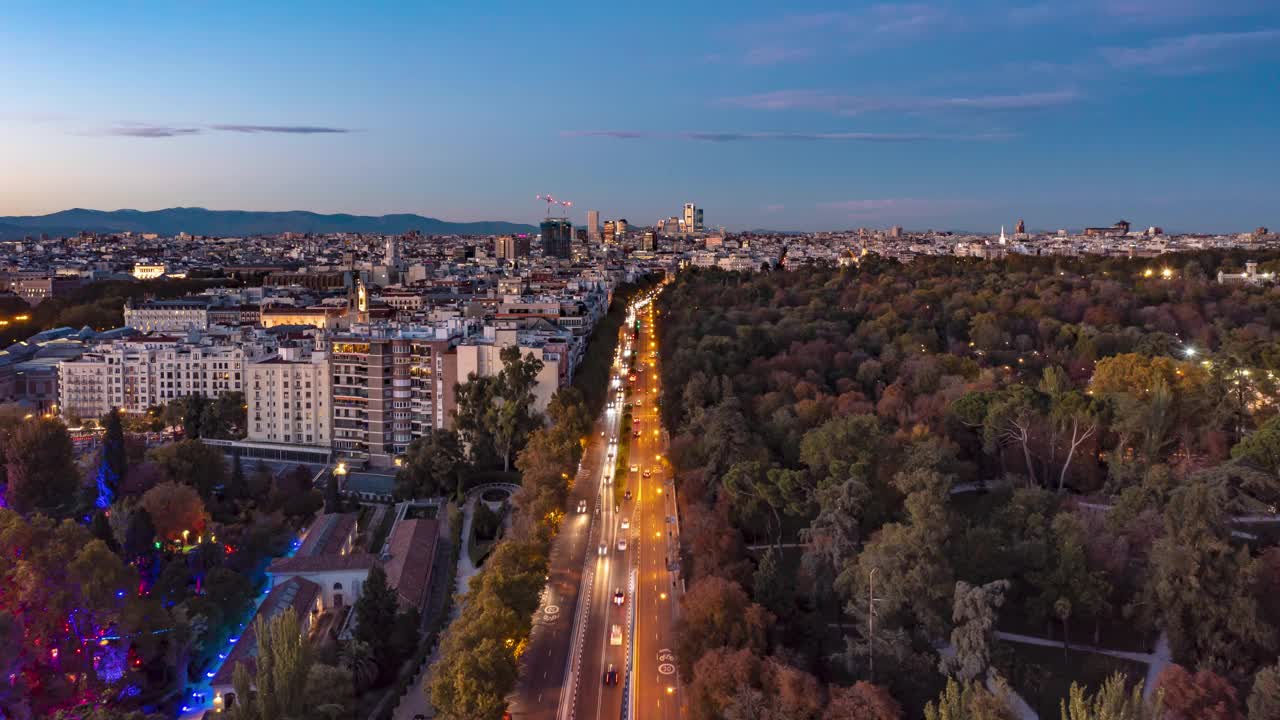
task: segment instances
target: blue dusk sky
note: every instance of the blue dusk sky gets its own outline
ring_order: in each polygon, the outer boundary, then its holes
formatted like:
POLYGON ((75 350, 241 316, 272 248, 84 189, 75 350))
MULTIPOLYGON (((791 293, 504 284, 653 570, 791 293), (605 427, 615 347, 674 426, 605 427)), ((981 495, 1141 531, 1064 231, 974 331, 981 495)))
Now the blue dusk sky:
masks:
POLYGON ((73 2, 13 0, 0 5, 0 215, 39 214, 72 207, 157 209, 170 206, 364 213, 414 212, 450 220, 501 219, 534 222, 543 214, 535 195, 548 192, 573 201, 575 222, 590 208, 643 225, 676 213, 686 200, 704 206, 709 226, 811 230, 890 225, 993 231, 1024 216, 1030 229, 1072 228, 1118 220, 1188 231, 1240 231, 1280 223, 1280 6, 1276 0, 924 0, 898 3, 716 2, 73 2))

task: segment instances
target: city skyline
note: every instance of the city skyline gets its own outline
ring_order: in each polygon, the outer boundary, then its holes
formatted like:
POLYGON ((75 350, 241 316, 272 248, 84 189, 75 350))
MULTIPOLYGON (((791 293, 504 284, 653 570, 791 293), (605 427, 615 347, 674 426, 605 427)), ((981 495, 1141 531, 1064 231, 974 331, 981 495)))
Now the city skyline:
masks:
POLYGON ((1085 3, 993 3, 806 4, 782 11, 764 4, 647 5, 643 11, 569 5, 552 9, 507 4, 488 17, 453 8, 353 10, 336 5, 259 7, 237 4, 178 10, 152 4, 123 9, 84 4, 6 10, 0 37, 0 61, 13 70, 0 79, 8 172, 0 184, 0 215, 44 214, 74 207, 156 209, 176 206, 369 214, 411 212, 454 221, 501 220, 537 224, 544 213, 534 194, 550 191, 574 201, 571 219, 582 227, 587 208, 644 225, 672 215, 689 199, 709 209, 708 225, 740 229, 816 230, 868 226, 993 231, 1024 216, 1032 230, 1107 224, 1120 218, 1177 231, 1243 231, 1274 224, 1276 130, 1267 120, 1280 103, 1267 89, 1280 57, 1280 11, 1261 2, 1099 0, 1085 3), (563 39, 563 51, 539 43, 549 33, 563 39), (601 92, 622 100, 600 104, 601 92))

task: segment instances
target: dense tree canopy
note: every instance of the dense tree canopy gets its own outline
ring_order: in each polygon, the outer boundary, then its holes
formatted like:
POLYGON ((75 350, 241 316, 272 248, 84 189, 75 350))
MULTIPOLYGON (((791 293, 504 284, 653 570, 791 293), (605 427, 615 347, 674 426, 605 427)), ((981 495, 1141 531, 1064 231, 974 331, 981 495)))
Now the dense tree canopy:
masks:
MULTIPOLYGON (((1129 650, 1117 635, 1136 635, 1147 650, 1162 632, 1180 663, 1220 673, 1243 698, 1259 677, 1258 703, 1265 703, 1268 676, 1257 671, 1276 662, 1280 558, 1263 552, 1275 539, 1268 526, 1241 525, 1235 516, 1264 516, 1280 504, 1280 309, 1280 287, 1216 284, 1216 269, 1243 264, 1243 253, 1212 251, 1165 259, 1172 274, 1148 273, 1149 259, 1012 257, 996 262, 924 256, 905 266, 870 255, 850 268, 811 266, 796 271, 744 274, 695 269, 680 273, 657 299, 660 367, 669 398, 662 405, 680 492, 685 573, 694 603, 700 585, 713 578, 739 589, 745 602, 770 609, 783 627, 750 648, 760 660, 779 657, 826 681, 879 680, 914 715, 931 699, 942 718, 982 693, 961 683, 939 700, 938 649, 952 639, 961 652, 941 667, 968 681, 991 669, 1021 683, 1026 664, 1009 660, 1012 648, 992 636, 997 625, 1036 629, 1067 646, 1089 642, 1129 650), (757 548, 801 543, 794 595, 780 596, 777 552, 757 548), (998 580, 1007 601, 995 619, 976 590, 998 580), (843 629, 838 639, 816 627, 843 629)), ((718 626, 713 615, 696 624, 685 618, 683 672, 697 682, 698 658, 724 645, 704 640, 718 626)), ((1084 695, 1072 701, 1072 712, 1087 713, 1084 695)))

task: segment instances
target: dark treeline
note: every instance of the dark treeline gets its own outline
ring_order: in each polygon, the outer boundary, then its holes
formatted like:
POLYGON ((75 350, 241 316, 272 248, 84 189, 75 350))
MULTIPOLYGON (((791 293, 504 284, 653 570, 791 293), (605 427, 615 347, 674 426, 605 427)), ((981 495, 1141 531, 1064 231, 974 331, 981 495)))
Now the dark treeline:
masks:
POLYGON ((123 323, 123 308, 126 300, 139 301, 147 297, 163 299, 177 298, 200 292, 209 287, 239 285, 238 281, 223 278, 217 279, 186 278, 145 281, 133 280, 113 280, 93 282, 71 291, 45 300, 32 308, 14 295, 0 295, 0 314, 26 314, 31 318, 27 321, 11 323, 0 329, 0 346, 8 345, 43 330, 65 326, 77 329, 87 326, 98 331, 120 327, 123 323))
MULTIPOLYGON (((1280 692, 1277 674, 1280 556, 1263 526, 1237 526, 1232 516, 1271 512, 1280 501, 1280 433, 1275 376, 1280 370, 1280 290, 1271 285, 1222 285, 1215 274, 1256 258, 1266 272, 1280 264, 1275 257, 1216 251, 1142 259, 1016 257, 999 262, 923 257, 906 266, 871 255, 855 267, 747 274, 695 270, 682 273, 659 300, 665 421, 672 432, 671 457, 679 476, 687 590, 677 651, 694 718, 738 716, 766 696, 783 717, 904 717, 1007 717, 1000 698, 980 686, 990 675, 1057 715, 1061 675, 1073 672, 1072 644, 1146 652, 1166 638, 1175 664, 1162 676, 1163 718, 1197 717, 1210 699, 1240 717, 1267 717, 1280 692), (1062 666, 1019 656, 1025 647, 995 640, 995 626, 1062 642, 1062 666), (874 630, 868 624, 868 596, 875 596, 874 630)), ((1097 689, 1098 678, 1080 676, 1082 690, 1097 689)))

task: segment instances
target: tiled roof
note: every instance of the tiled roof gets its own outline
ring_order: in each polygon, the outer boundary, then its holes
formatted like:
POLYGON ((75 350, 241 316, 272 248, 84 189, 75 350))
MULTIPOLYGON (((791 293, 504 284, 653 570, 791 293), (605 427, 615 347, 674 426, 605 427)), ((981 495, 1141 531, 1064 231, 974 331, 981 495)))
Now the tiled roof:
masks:
POLYGON ((367 553, 353 553, 346 555, 338 555, 303 557, 278 558, 269 565, 267 573, 271 575, 290 575, 325 572, 352 570, 369 570, 377 563, 376 557, 367 553))
POLYGON ((433 518, 402 520, 393 528, 388 545, 390 556, 384 564, 389 584, 396 589, 402 603, 423 611, 433 569, 436 544, 439 531, 439 522, 433 518))
POLYGON ((312 581, 297 577, 293 577, 273 587, 252 620, 211 682, 214 686, 231 684, 236 664, 244 664, 251 677, 256 671, 257 644, 255 626, 258 617, 269 619, 281 614, 291 606, 301 621, 305 618, 320 592, 320 586, 312 581))
POLYGON ((295 557, 308 557, 339 554, 355 526, 358 518, 357 513, 331 513, 322 515, 313 523, 295 557))

